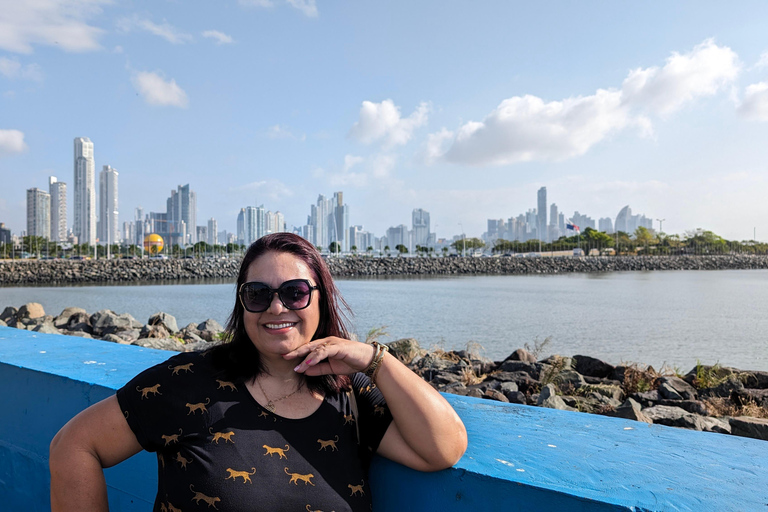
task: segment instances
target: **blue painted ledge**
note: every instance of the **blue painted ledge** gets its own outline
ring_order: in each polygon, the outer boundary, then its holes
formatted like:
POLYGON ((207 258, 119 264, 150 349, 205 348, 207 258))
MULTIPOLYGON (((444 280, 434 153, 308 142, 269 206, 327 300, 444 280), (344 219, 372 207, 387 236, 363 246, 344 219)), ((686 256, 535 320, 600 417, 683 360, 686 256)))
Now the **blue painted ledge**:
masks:
MULTIPOLYGON (((468 451, 454 468, 436 473, 420 473, 383 459, 375 459, 370 478, 376 511, 437 510, 445 511, 514 510, 631 511, 768 510, 768 444, 759 440, 684 430, 586 414, 545 409, 446 395, 467 426, 470 441, 468 451)), ((0 388, 3 392, 0 407, 0 509, 14 511, 47 510, 49 506, 47 455, 49 442, 61 426, 78 411, 113 393, 139 371, 170 357, 168 352, 58 335, 47 335, 0 327, 0 388)), ((150 511, 156 487, 156 457, 143 453, 107 471, 111 511, 150 511)))

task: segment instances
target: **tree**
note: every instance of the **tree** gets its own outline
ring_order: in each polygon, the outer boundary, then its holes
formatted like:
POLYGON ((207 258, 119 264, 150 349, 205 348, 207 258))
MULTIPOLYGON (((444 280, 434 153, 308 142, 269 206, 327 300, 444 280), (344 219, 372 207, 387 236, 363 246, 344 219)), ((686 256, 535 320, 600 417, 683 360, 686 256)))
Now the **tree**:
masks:
POLYGON ((608 247, 613 247, 614 243, 614 239, 609 235, 607 233, 595 230, 589 227, 587 227, 581 237, 585 240, 589 247, 601 248, 608 247))
POLYGON ((358 253, 357 252, 357 247, 356 245, 352 245, 350 248, 350 251, 354 254, 358 253))
POLYGON ((697 254, 714 253, 721 253, 725 251, 727 247, 727 241, 718 235, 711 231, 703 230, 700 228, 697 230, 686 232, 685 244, 690 251, 697 254))
POLYGON ((462 253, 465 249, 468 250, 481 249, 485 247, 485 243, 481 240, 477 238, 466 238, 454 241, 451 245, 457 252, 462 253))
POLYGON ((387 256, 389 256, 390 250, 390 248, 387 244, 384 248, 384 250, 387 254, 387 256))
POLYGON ((366 251, 369 255, 370 256, 373 251, 373 247, 372 246, 368 246, 366 249, 366 251))
POLYGON ((449 250, 449 248, 448 247, 444 247, 441 249, 443 253, 443 257, 445 257, 447 254, 449 250))
POLYGON ((655 240, 653 234, 645 226, 641 226, 636 229, 634 233, 635 241, 640 245, 644 246, 644 254, 648 254, 648 245, 655 240))
POLYGON ((398 256, 408 253, 408 248, 406 247, 402 244, 398 244, 395 248, 398 252, 399 253, 398 256))
POLYGON ((339 242, 334 241, 332 242, 331 242, 329 246, 329 250, 330 252, 335 254, 339 253, 341 249, 340 244, 337 243, 339 242))

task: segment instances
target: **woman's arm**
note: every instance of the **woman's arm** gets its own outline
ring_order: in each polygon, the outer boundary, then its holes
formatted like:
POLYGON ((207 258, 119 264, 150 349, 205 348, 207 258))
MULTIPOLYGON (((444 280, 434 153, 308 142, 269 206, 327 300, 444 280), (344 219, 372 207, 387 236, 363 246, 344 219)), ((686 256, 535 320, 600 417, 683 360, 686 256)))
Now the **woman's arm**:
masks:
MULTIPOLYGON (((467 447, 467 436, 465 427, 456 413, 447 401, 432 387, 389 353, 384 353, 376 378, 376 384, 387 401, 393 420, 379 446, 378 453, 392 460, 421 471, 436 471, 452 466, 460 459, 467 447)), ((287 359, 305 357, 295 370, 310 375, 333 374, 348 374, 361 371, 367 367, 373 357, 374 347, 363 343, 332 337, 311 342, 284 356, 287 359)))
POLYGON ((139 452, 142 448, 127 423, 119 406, 116 396, 112 396, 93 405, 80 413, 71 420, 59 431, 51 442, 49 463, 51 475, 51 508, 53 512, 64 511, 108 511, 106 485, 102 469, 116 464, 139 452))

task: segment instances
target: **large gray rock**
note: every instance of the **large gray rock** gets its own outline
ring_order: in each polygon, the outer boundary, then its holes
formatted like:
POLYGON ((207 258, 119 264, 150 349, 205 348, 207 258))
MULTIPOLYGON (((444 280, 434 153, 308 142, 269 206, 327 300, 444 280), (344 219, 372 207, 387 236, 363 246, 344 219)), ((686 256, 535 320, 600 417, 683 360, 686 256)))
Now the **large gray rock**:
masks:
POLYGON ((149 317, 147 325, 151 326, 162 325, 169 333, 174 334, 179 331, 175 317, 171 315, 164 312, 159 312, 149 317))
POLYGON ((54 325, 52 320, 46 321, 37 325, 32 329, 33 331, 48 334, 62 334, 54 325))
POLYGON ((682 418, 690 413, 679 407, 669 406, 657 405, 643 409, 643 413, 655 423, 671 426, 679 426, 678 424, 682 418))
POLYGON ((141 329, 138 340, 149 339, 169 339, 171 334, 165 326, 161 325, 146 325, 141 329))
POLYGON ((690 428, 695 430, 727 434, 732 434, 732 428, 727 420, 718 418, 700 416, 695 414, 691 414, 684 417, 683 420, 691 425, 685 428, 690 428))
POLYGON ((211 331, 215 333, 222 332, 224 331, 224 327, 220 324, 214 319, 210 319, 210 318, 198 324, 197 329, 200 331, 211 331))
POLYGON ((580 355, 573 356, 575 370, 582 375, 591 377, 606 378, 613 374, 615 368, 614 366, 592 357, 580 355))
POLYGON ((729 419, 732 432, 735 435, 768 441, 768 419, 743 416, 739 417, 733 417, 729 419))
POLYGON ((77 307, 66 307, 54 320, 54 324, 57 328, 61 329, 66 328, 69 322, 71 316, 77 313, 88 315, 85 309, 77 307))
POLYGON ((102 336, 108 334, 114 334, 120 331, 126 331, 131 330, 139 326, 143 327, 129 313, 124 313, 119 315, 110 310, 103 310, 96 313, 91 317, 93 333, 102 336))
POLYGON ((629 398, 622 404, 615 409, 615 416, 622 418, 645 422, 651 424, 653 421, 642 412, 642 408, 640 404, 631 398, 629 398))
POLYGON ((542 388, 542 389, 537 400, 537 405, 541 407, 563 410, 575 411, 578 410, 565 404, 562 398, 556 395, 554 384, 548 384, 542 388))
POLYGON ((102 337, 102 340, 119 344, 131 344, 132 342, 124 339, 120 337, 115 334, 108 333, 102 337))
POLYGON ((44 316, 45 312, 43 307, 40 303, 31 302, 26 304, 25 304, 18 310, 17 317, 20 321, 25 322, 28 320, 33 319, 44 316))
POLYGON ((603 396, 611 398, 620 402, 624 397, 624 393, 622 388, 617 385, 595 384, 584 384, 580 386, 580 394, 590 393, 594 392, 603 396))
POLYGON ((768 389, 768 371, 749 371, 747 372, 741 372, 739 375, 740 379, 742 379, 744 383, 745 387, 755 389, 768 389))
POLYGON ((482 398, 494 400, 507 403, 509 402, 509 399, 501 392, 497 390, 493 389, 488 389, 483 393, 482 398))
POLYGON ((533 378, 538 380, 540 375, 539 368, 536 364, 529 362, 514 360, 505 360, 498 367, 498 371, 509 372, 525 372, 533 378))
POLYGON ((511 355, 506 358, 505 361, 520 361, 532 363, 536 362, 536 357, 524 348, 519 348, 514 351, 511 355))
POLYGON ((768 410, 768 389, 754 389, 746 388, 740 390, 734 391, 730 397, 733 402, 740 406, 743 406, 753 402, 762 407, 768 410))
POLYGON ((417 357, 425 356, 426 351, 421 348, 417 340, 413 338, 402 338, 386 344, 389 348, 389 351, 402 362, 405 364, 409 364, 417 357))
POLYGON ((659 380, 659 392, 662 398, 673 400, 695 400, 698 398, 696 389, 681 378, 670 376, 666 377, 661 377, 659 380))
POLYGON ((701 394, 705 396, 727 398, 731 396, 733 392, 737 392, 743 390, 745 387, 741 380, 734 375, 731 375, 722 382, 711 388, 707 388, 701 391, 701 394))
POLYGON ((568 388, 578 389, 586 383, 583 378, 576 370, 566 369, 559 372, 554 379, 554 381, 561 389, 568 388))

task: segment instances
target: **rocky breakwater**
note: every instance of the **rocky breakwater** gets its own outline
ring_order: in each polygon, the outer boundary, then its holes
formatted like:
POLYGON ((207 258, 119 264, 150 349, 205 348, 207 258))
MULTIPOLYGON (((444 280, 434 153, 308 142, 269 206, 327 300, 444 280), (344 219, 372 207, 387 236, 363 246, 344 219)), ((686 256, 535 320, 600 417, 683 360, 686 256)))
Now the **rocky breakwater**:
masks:
MULTIPOLYGON (((502 361, 494 361, 467 350, 455 351, 423 350, 415 339, 401 339, 387 344, 393 354, 439 391, 492 400, 626 418, 636 421, 768 440, 768 372, 740 370, 728 367, 699 365, 683 376, 635 364, 615 366, 588 356, 561 357, 556 354, 540 360, 525 349, 518 349, 502 361)), ((144 325, 126 313, 118 314, 110 310, 102 310, 89 315, 83 308, 69 307, 56 316, 47 315, 39 303, 29 303, 18 308, 6 307, 0 315, 0 327, 12 327, 37 332, 94 338, 109 342, 183 352, 205 350, 225 340, 224 328, 213 319, 179 328, 174 317, 162 312, 152 315, 144 325)))
POLYGON ((348 277, 360 276, 421 275, 451 275, 474 274, 506 275, 525 274, 552 274, 574 272, 646 271, 651 270, 714 270, 737 269, 768 269, 768 256, 738 255, 692 256, 621 256, 575 257, 566 256, 550 257, 546 256, 540 257, 388 257, 381 258, 363 257, 330 258, 326 260, 333 275, 348 277))
POLYGON ((0 285, 53 284, 154 281, 159 280, 182 280, 212 278, 235 278, 239 269, 240 259, 223 258, 219 259, 123 259, 77 260, 0 260, 0 285))
POLYGON ((99 339, 110 342, 183 352, 187 351, 204 350, 221 342, 224 337, 224 329, 215 319, 208 319, 198 324, 192 323, 180 329, 173 316, 163 312, 159 312, 151 316, 145 325, 127 313, 118 314, 110 310, 102 310, 89 315, 83 308, 69 307, 56 316, 47 315, 39 303, 29 303, 18 308, 6 307, 0 315, 0 326, 4 326, 51 334, 58 334, 99 339))
POLYGON ((567 357, 555 355, 539 360, 524 349, 518 349, 503 361, 493 361, 468 351, 424 351, 414 339, 403 339, 388 344, 392 353, 439 391, 499 401, 626 418, 636 421, 768 440, 768 372, 746 371, 726 367, 699 365, 683 376, 635 364, 615 366, 588 356, 578 355, 567 357))

